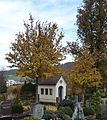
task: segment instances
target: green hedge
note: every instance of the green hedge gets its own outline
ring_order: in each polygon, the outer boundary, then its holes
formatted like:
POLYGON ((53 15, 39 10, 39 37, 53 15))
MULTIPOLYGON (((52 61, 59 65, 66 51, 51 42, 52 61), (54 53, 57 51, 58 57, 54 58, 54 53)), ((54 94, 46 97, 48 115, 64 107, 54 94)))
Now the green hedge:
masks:
POLYGON ((91 107, 85 107, 83 108, 84 114, 85 116, 92 115, 96 114, 95 113, 94 109, 91 107))
POLYGON ((66 120, 71 120, 71 117, 69 115, 65 114, 63 119, 66 120))
POLYGON ((49 120, 54 118, 53 113, 54 115, 54 112, 50 110, 45 110, 44 114, 42 118, 46 120, 49 120))
POLYGON ((14 104, 12 107, 12 114, 16 114, 17 113, 18 114, 23 113, 23 109, 22 105, 18 104, 14 104))
POLYGON ((12 114, 18 114, 23 113, 23 107, 20 100, 18 96, 16 96, 16 99, 15 97, 14 102, 12 106, 12 112, 11 110, 12 114))
POLYGON ((72 100, 68 99, 69 100, 65 99, 63 100, 58 104, 58 108, 62 107, 66 107, 67 106, 71 108, 73 112, 74 110, 74 103, 73 105, 72 100))
POLYGON ((60 107, 59 110, 63 111, 63 112, 71 117, 72 117, 73 112, 71 108, 67 106, 68 107, 60 107))

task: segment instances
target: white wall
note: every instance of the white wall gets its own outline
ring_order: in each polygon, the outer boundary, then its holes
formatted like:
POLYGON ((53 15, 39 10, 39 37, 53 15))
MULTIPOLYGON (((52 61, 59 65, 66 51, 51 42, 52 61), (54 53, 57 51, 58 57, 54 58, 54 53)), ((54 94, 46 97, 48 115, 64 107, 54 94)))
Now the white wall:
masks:
POLYGON ((56 98, 55 95, 56 97, 55 93, 56 95, 55 85, 39 85, 38 87, 39 101, 42 102, 56 103, 56 98), (44 88, 44 95, 41 95, 41 88, 44 88), (52 91, 52 95, 49 95, 49 89, 52 89, 53 93, 52 91), (48 95, 45 95, 45 89, 48 89, 48 95))
POLYGON ((62 86, 63 87, 62 91, 63 95, 62 93, 62 99, 65 99, 66 93, 66 83, 62 76, 61 76, 59 80, 56 85, 56 97, 59 97, 58 92, 59 87, 62 86), (59 82, 62 81, 62 83, 59 82))
MULTIPOLYGON (((40 85, 38 87, 39 100, 40 102, 49 102, 49 103, 56 103, 56 97, 59 97, 58 90, 61 85, 64 88, 62 89, 62 99, 65 99, 65 96, 66 96, 66 83, 65 80, 63 79, 63 77, 60 77, 59 81, 57 83, 56 85, 40 85), (45 95, 45 93, 44 93, 44 95, 41 95, 41 88, 44 88, 44 91, 45 89, 48 89, 48 95, 45 95), (49 95, 49 89, 52 89, 53 90, 53 94, 52 95, 49 95), (62 83, 60 81, 62 81, 62 83)), ((44 92, 45 92, 45 91, 44 92)))

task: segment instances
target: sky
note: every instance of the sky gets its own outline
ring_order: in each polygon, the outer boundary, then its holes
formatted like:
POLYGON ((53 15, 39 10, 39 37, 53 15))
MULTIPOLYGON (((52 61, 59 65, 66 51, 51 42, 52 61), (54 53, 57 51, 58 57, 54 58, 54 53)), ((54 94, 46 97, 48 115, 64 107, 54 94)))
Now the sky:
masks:
MULTIPOLYGON (((73 42, 71 41, 76 41, 77 37, 76 30, 77 32, 77 27, 75 24, 76 22, 77 8, 81 6, 82 4, 82 0, 0 0, 0 68, 8 69, 9 64, 7 60, 5 60, 6 54, 9 53, 12 41, 13 43, 16 37, 15 35, 18 33, 23 31, 24 29, 23 23, 28 21, 29 17, 29 13, 30 15, 31 13, 35 20, 46 21, 56 23, 61 30, 63 28, 64 33, 64 37, 62 41, 62 42, 64 46, 66 45, 66 41, 73 42)), ((62 63, 70 62, 73 60, 72 57, 73 56, 67 55, 67 58, 62 63)))

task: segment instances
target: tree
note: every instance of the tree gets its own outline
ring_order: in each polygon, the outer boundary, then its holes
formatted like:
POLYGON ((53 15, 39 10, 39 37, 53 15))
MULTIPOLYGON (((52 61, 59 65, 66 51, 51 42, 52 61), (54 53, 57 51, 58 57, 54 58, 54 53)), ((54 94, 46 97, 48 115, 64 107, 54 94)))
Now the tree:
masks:
MULTIPOLYGON (((28 76, 36 80, 36 84, 38 87, 38 80, 43 77, 44 78, 52 77, 54 75, 60 73, 60 68, 57 67, 63 59, 65 59, 64 54, 63 56, 64 49, 62 46, 61 41, 64 36, 62 31, 59 31, 58 28, 57 24, 44 22, 42 23, 39 21, 38 20, 34 26, 34 20, 31 14, 29 19, 30 23, 24 23, 25 30, 24 34, 23 32, 18 34, 17 33, 17 37, 14 43, 13 42, 11 48, 12 52, 8 53, 6 58, 8 61, 8 62, 12 64, 10 67, 15 67, 19 68, 17 72, 17 74, 24 76, 28 76)), ((38 88, 36 88, 36 102, 38 102, 38 88)))
MULTIPOLYGON (((82 89, 83 99, 84 97, 84 93, 87 88, 91 88, 97 86, 101 83, 101 78, 102 80, 100 73, 96 70, 95 65, 95 63, 96 57, 92 56, 95 54, 89 54, 89 50, 87 49, 83 50, 85 49, 82 50, 81 48, 81 56, 76 56, 75 59, 75 63, 73 67, 69 70, 67 74, 68 78, 68 83, 72 85, 77 84, 75 85, 82 89)), ((84 103, 84 98, 83 101, 84 103)))
POLYGON ((7 92, 6 79, 5 74, 4 76, 4 71, 2 69, 0 72, 0 93, 4 93, 7 92))
POLYGON ((102 96, 102 94, 100 90, 99 89, 95 89, 97 90, 92 94, 90 100, 91 98, 92 104, 92 106, 95 110, 96 111, 98 112, 100 104, 103 103, 102 96))
MULTIPOLYGON (((83 6, 78 9, 77 21, 78 29, 77 31, 78 37, 80 41, 82 46, 87 47, 88 47, 89 51, 89 53, 94 53, 95 49, 96 51, 98 56, 96 62, 96 66, 97 70, 99 70, 103 78, 103 80, 107 80, 107 1, 105 0, 83 0, 83 6)), ((78 55, 80 52, 80 47, 79 49, 80 44, 75 42, 76 43, 72 42, 74 43, 68 43, 69 48, 69 52, 71 52, 76 55, 78 55)))
POLYGON ((35 88, 36 90, 35 86, 36 88, 35 84, 30 83, 32 82, 28 83, 25 82, 23 86, 21 88, 20 93, 22 97, 26 97, 27 98, 35 96, 35 88))

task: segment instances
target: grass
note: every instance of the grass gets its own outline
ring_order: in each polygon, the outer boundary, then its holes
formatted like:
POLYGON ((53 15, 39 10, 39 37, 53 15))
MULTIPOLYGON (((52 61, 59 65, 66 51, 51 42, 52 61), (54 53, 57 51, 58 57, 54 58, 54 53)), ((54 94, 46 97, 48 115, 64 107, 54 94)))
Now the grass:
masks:
POLYGON ((22 78, 19 76, 8 76, 8 78, 6 79, 11 80, 20 80, 22 78))

